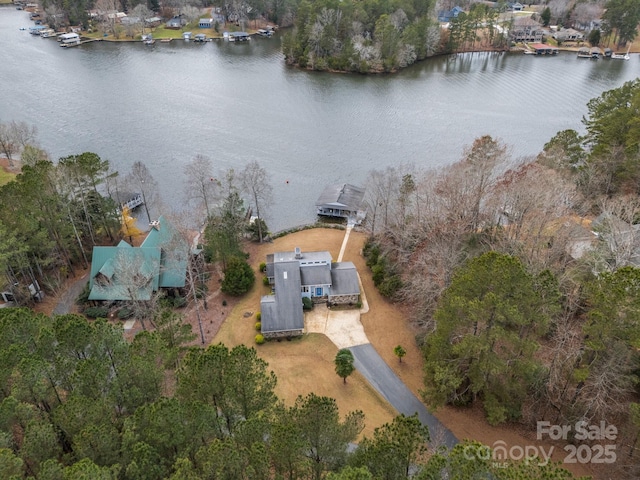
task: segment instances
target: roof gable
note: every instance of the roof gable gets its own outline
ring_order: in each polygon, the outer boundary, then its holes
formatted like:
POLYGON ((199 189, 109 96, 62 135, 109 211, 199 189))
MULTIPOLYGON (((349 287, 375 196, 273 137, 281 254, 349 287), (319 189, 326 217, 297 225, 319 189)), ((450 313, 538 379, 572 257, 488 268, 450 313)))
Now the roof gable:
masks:
POLYGON ((332 284, 331 289, 331 295, 360 295, 360 290, 359 281, 356 266, 351 262, 341 262, 332 264, 331 273, 332 284))

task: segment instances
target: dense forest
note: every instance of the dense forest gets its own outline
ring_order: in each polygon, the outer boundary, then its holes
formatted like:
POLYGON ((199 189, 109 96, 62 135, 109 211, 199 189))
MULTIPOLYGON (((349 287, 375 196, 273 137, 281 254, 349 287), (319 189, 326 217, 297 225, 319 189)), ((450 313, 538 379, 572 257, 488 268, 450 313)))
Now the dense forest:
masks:
POLYGON ((637 478, 638 438, 640 431, 640 349, 640 154, 639 133, 640 79, 589 101, 584 136, 572 130, 560 132, 546 144, 538 158, 511 159, 506 145, 488 136, 479 138, 465 150, 460 162, 437 171, 422 171, 410 164, 370 173, 367 189, 371 238, 365 252, 377 286, 382 294, 412 306, 412 319, 420 330, 419 341, 424 347, 425 398, 430 405, 482 405, 489 423, 518 422, 535 428, 537 421, 565 424, 606 422, 619 426, 618 452, 631 460, 617 464, 616 478, 637 478))
POLYGON ((428 431, 416 417, 399 416, 376 430, 371 438, 362 438, 357 449, 349 448, 349 443, 356 440, 366 420, 359 410, 340 415, 334 399, 308 394, 287 407, 273 393, 277 379, 254 349, 241 346, 230 349, 220 344, 203 349, 182 347, 190 337, 189 329, 179 328, 182 320, 172 310, 159 313, 155 333, 141 332, 131 344, 124 339, 121 327, 100 319, 89 323, 83 316, 63 315, 52 318, 24 309, 0 309, 0 477, 7 480, 29 479, 48 480, 102 480, 311 479, 352 480, 412 478, 422 480, 445 478, 471 479, 480 474, 499 479, 568 479, 572 476, 554 464, 518 463, 497 466, 479 453, 483 447, 475 443, 461 444, 449 452, 433 451, 427 456, 428 431))
POLYGON ((283 49, 287 63, 319 70, 328 70, 350 71, 363 73, 370 72, 391 71, 406 66, 435 53, 440 47, 440 28, 432 16, 433 2, 423 0, 415 1, 378 2, 366 0, 362 2, 336 2, 332 1, 308 2, 303 0, 298 7, 294 31, 285 35, 283 49))

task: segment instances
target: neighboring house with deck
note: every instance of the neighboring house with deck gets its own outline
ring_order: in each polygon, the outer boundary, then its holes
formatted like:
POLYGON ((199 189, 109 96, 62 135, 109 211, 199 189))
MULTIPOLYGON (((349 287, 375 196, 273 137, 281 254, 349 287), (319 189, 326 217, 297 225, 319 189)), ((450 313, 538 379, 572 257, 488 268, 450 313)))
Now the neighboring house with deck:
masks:
POLYGON ((199 21, 199 28, 204 29, 209 29, 213 28, 214 24, 214 20, 210 17, 211 18, 201 18, 199 21))
POLYGON ((544 35, 544 31, 539 23, 528 17, 524 17, 522 18, 517 18, 514 22, 512 27, 509 33, 510 37, 513 42, 520 42, 541 43, 544 35))
POLYGON ((166 22, 166 28, 173 29, 180 29, 185 26, 187 25, 187 20, 181 15, 176 15, 166 22))
POLYGON ((104 301, 149 300, 158 289, 185 288, 189 258, 189 248, 177 231, 162 215, 159 220, 151 223, 151 229, 144 241, 139 247, 133 247, 123 240, 116 246, 102 246, 94 247, 89 282, 90 291, 89 300, 104 301))
POLYGON ((326 302, 330 304, 355 305, 360 301, 360 290, 357 271, 353 262, 343 262, 333 263, 329 251, 303 252, 297 247, 293 252, 281 252, 267 255, 266 275, 274 289, 274 295, 263 296, 261 300, 261 331, 265 338, 290 337, 302 335, 304 328, 304 322, 302 298, 307 297, 315 303, 326 302))
POLYGON ((451 22, 455 18, 457 18, 459 14, 465 12, 462 8, 458 6, 454 6, 451 10, 443 10, 438 12, 438 21, 442 23, 446 23, 451 22))
POLYGON ((584 40, 584 34, 572 28, 563 28, 551 34, 553 38, 559 41, 580 41, 584 40))
POLYGON ((360 224, 366 215, 366 210, 363 206, 363 202, 365 193, 365 189, 346 183, 340 184, 330 185, 326 187, 316 202, 317 215, 321 216, 332 217, 345 218, 355 223, 360 224))

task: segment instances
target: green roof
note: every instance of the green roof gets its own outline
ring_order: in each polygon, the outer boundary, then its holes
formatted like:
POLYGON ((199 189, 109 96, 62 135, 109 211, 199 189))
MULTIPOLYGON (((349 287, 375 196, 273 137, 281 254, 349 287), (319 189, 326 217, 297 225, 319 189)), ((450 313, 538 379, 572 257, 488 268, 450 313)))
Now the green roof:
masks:
POLYGON ((165 220, 164 216, 160 216, 158 222, 158 228, 153 227, 140 247, 159 247, 162 251, 162 267, 160 270, 159 287, 163 288, 177 288, 184 287, 186 282, 186 272, 188 260, 188 246, 173 225, 165 220))
POLYGON ((148 300, 158 288, 184 287, 186 280, 186 271, 188 263, 188 247, 174 227, 161 216, 157 226, 153 227, 140 247, 133 247, 124 241, 113 247, 94 247, 92 261, 90 279, 90 300, 148 300))

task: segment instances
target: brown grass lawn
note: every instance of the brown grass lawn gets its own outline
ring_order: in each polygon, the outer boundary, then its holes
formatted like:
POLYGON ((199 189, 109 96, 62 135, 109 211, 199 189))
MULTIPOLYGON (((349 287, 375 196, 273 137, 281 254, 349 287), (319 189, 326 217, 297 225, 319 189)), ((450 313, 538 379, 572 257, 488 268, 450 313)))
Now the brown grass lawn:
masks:
POLYGON ((10 167, 9 164, 8 159, 3 157, 4 158, 0 158, 0 186, 4 185, 14 179, 17 174, 20 170, 18 162, 14 162, 14 166, 10 167))
MULTIPOLYGON (((346 386, 335 373, 333 361, 338 349, 326 336, 318 334, 309 334, 300 339, 273 341, 257 347, 260 356, 269 363, 269 367, 278 376, 277 395, 288 405, 292 405, 298 395, 305 395, 311 392, 335 398, 342 414, 355 410, 362 410, 366 417, 366 426, 363 434, 370 436, 374 428, 392 420, 397 413, 357 372, 348 378, 346 386)), ((221 342, 230 347, 240 344, 254 345, 256 314, 259 310, 260 297, 269 293, 270 289, 262 284, 262 275, 259 273, 256 283, 250 293, 238 302, 229 314, 214 339, 213 343, 221 342)), ((267 244, 250 246, 250 261, 257 271, 259 264, 264 261, 267 253, 292 250, 298 245, 303 251, 322 250, 329 250, 333 258, 337 259, 344 234, 344 230, 328 229, 313 229, 287 235, 267 244)), ((359 237, 352 234, 350 243, 361 243, 359 237)), ((350 260, 345 253, 345 260, 350 260)))
MULTIPOLYGON (((333 362, 337 349, 324 335, 310 334, 292 341, 270 342, 256 347, 260 356, 265 359, 278 378, 277 395, 289 405, 293 403, 298 395, 305 395, 310 392, 335 398, 343 415, 358 408, 365 413, 366 427, 363 434, 369 436, 375 428, 391 420, 396 412, 357 372, 348 379, 345 386, 335 373, 333 362)), ((354 263, 358 269, 369 306, 369 312, 360 317, 368 338, 383 358, 417 396, 423 387, 421 354, 415 340, 416 332, 411 328, 407 311, 400 305, 390 303, 380 296, 373 284, 369 270, 361 253, 366 237, 364 233, 352 232, 343 259, 354 263), (393 348, 400 343, 408 352, 401 364, 394 355, 393 348)), ((517 426, 493 427, 486 422, 481 408, 459 409, 444 407, 434 413, 459 439, 474 439, 489 445, 500 439, 510 445, 524 446, 541 443, 535 441, 535 433, 517 426)), ((254 345, 256 314, 259 310, 260 295, 269 294, 270 288, 263 286, 260 274, 250 293, 235 302, 212 343, 222 342, 230 347, 240 344, 254 345)), ((328 250, 337 261, 344 234, 342 230, 319 228, 290 234, 263 245, 249 244, 250 262, 257 269, 267 253, 292 250, 298 246, 304 251, 328 250)), ((583 475, 594 474, 587 467, 579 465, 566 465, 573 473, 583 475)), ((561 461, 566 453, 561 446, 556 446, 554 460, 561 461)))

